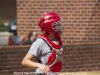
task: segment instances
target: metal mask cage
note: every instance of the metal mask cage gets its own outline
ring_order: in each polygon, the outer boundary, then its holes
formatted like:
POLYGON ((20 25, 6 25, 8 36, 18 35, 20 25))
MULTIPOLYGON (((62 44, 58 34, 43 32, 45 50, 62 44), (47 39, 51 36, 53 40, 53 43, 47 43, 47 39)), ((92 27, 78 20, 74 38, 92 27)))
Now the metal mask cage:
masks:
POLYGON ((54 31, 59 33, 59 35, 61 35, 63 31, 64 27, 65 26, 61 24, 61 21, 57 21, 57 22, 52 23, 52 27, 54 31))

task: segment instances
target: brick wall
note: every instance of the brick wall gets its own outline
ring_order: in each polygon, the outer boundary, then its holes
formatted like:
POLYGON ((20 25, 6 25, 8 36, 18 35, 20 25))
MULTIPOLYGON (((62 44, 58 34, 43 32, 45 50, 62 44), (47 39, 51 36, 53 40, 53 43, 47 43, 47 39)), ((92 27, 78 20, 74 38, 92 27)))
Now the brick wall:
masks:
POLYGON ((30 72, 33 72, 34 70, 35 69, 30 69, 22 66, 21 63, 22 60, 25 55, 29 49, 30 46, 11 46, 3 47, 4 46, 0 47, 0 75, 17 75, 12 73, 17 72, 25 72, 23 71, 28 72, 26 71, 30 72))
POLYGON ((88 44, 84 43, 72 44, 65 45, 64 48, 64 57, 63 66, 63 70, 61 71, 66 72, 64 71, 71 72, 86 71, 93 71, 100 70, 100 59, 99 61, 100 57, 100 43, 96 43, 90 42, 92 43, 86 43, 88 44))
POLYGON ((35 30, 40 33, 41 32, 40 29, 37 24, 38 24, 38 22, 43 13, 49 11, 53 11, 59 14, 64 21, 63 23, 65 26, 65 28, 63 34, 63 38, 62 36, 64 44, 68 43, 83 42, 100 41, 100 30, 99 32, 100 28, 100 0, 17 0, 17 11, 18 27, 18 34, 21 35, 27 35, 30 30, 35 30))
MULTIPOLYGON (((76 44, 72 44, 64 45, 64 52, 63 63, 63 67, 62 72, 77 72, 82 71, 80 72, 85 71, 95 71, 100 70, 100 43, 90 43, 84 44, 86 43, 81 44, 80 43, 76 44)), ((34 70, 34 69, 23 67, 21 64, 21 62, 23 58, 28 51, 30 46, 10 46, 4 47, 6 46, 2 47, 4 46, 0 47, 0 75, 13 75, 14 72, 33 72, 34 70)))

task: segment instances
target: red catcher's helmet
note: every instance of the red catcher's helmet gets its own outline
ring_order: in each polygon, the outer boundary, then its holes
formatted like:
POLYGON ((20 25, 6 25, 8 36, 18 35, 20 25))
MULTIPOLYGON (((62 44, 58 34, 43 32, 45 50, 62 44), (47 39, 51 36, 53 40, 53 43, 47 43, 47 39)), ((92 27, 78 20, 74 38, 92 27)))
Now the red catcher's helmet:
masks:
POLYGON ((60 16, 57 14, 53 12, 46 12, 48 13, 44 13, 43 17, 40 19, 39 24, 40 27, 44 33, 44 34, 48 32, 49 33, 54 33, 55 36, 59 38, 60 38, 61 32, 62 34, 63 27, 64 26, 60 24, 61 22, 60 16))

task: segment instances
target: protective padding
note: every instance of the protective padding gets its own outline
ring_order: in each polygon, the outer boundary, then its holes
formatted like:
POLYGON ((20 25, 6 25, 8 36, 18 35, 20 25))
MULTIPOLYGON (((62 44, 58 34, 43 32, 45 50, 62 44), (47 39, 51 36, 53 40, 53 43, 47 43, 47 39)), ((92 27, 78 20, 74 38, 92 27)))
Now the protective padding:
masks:
POLYGON ((55 51, 52 51, 52 53, 48 58, 48 65, 51 65, 54 61, 56 57, 55 51))
POLYGON ((56 63, 49 69, 53 72, 60 72, 62 67, 62 62, 60 61, 56 63))
MULTIPOLYGON (((60 72, 60 71, 62 67, 62 63, 63 62, 59 61, 57 62, 52 66, 50 68, 51 71, 54 72, 60 72)), ((55 61, 56 57, 56 52, 54 51, 53 50, 51 54, 48 58, 48 65, 50 65, 55 61)))

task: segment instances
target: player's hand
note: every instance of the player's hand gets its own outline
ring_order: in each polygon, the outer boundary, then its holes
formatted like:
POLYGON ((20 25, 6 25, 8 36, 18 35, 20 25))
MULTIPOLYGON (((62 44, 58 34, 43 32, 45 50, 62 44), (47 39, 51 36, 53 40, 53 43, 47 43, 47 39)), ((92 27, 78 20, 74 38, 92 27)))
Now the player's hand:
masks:
POLYGON ((39 68, 44 74, 49 73, 50 73, 50 71, 49 66, 45 66, 44 64, 39 64, 38 66, 39 68))

